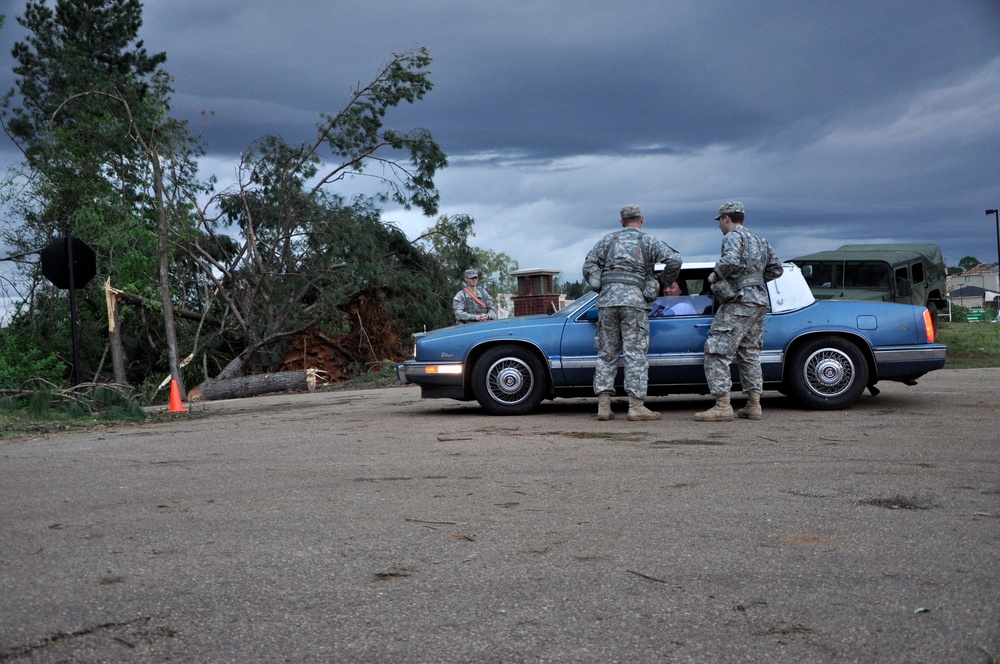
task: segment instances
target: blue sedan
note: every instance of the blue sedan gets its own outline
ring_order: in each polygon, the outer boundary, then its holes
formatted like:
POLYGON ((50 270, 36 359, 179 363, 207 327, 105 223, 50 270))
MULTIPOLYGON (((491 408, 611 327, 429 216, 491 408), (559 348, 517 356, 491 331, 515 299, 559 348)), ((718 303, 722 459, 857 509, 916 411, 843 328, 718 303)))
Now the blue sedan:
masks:
MULTIPOLYGON (((766 320, 761 362, 765 388, 795 397, 805 408, 820 410, 844 409, 858 400, 866 387, 877 394, 876 382, 887 380, 913 385, 925 373, 945 366, 946 346, 935 342, 933 319, 927 308, 893 303, 850 301, 815 301, 798 267, 786 262, 784 275, 768 284, 770 304, 766 320)), ((499 415, 531 414, 545 398, 593 396, 592 382, 597 361, 595 335, 598 312, 595 293, 588 293, 554 314, 518 317, 445 328, 415 336, 415 359, 399 364, 396 370, 401 381, 420 385, 422 397, 478 401, 487 412, 499 415)), ((650 317, 649 372, 649 396, 660 396, 679 393, 708 394, 703 367, 703 349, 715 308, 710 296, 694 294, 684 308, 658 306, 650 313, 682 310, 683 314, 650 317)), ((685 264, 680 277, 690 293, 707 293, 707 276, 714 264, 685 264)), ((738 372, 733 365, 734 391, 739 389, 738 372)), ((618 393, 623 394, 621 368, 617 380, 618 393)))

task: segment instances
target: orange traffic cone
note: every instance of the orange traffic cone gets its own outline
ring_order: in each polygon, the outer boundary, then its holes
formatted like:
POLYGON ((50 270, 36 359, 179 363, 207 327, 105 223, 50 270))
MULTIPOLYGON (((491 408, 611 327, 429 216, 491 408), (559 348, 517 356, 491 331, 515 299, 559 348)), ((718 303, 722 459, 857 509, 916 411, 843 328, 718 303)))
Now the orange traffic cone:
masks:
POLYGON ((190 408, 184 407, 180 396, 179 387, 177 381, 173 379, 171 380, 170 397, 170 404, 168 412, 188 412, 190 408))

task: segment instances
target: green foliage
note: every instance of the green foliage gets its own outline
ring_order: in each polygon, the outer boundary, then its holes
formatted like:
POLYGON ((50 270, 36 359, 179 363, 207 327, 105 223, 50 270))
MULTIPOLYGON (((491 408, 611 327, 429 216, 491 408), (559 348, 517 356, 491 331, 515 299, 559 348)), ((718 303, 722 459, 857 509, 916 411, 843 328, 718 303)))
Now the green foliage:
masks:
POLYGON ((971 256, 966 256, 959 261, 959 265, 960 271, 968 270, 976 267, 982 263, 976 258, 971 256))
MULTIPOLYGON (((185 381, 266 369, 281 356, 285 342, 314 325, 333 336, 359 323, 358 301, 380 301, 403 337, 410 330, 449 324, 454 279, 434 253, 410 243, 399 229, 382 221, 377 205, 389 201, 434 215, 439 197, 433 178, 448 161, 427 130, 398 131, 383 126, 389 109, 417 101, 432 89, 428 70, 431 60, 424 48, 394 55, 369 84, 356 88, 341 111, 322 116, 313 142, 294 146, 273 135, 259 139, 244 153, 236 187, 213 198, 199 211, 189 203, 213 185, 196 181, 196 159, 203 153, 183 123, 168 118, 172 80, 162 68, 166 54, 148 54, 138 38, 142 8, 140 0, 57 0, 53 10, 43 0, 29 0, 20 22, 29 36, 15 46, 15 87, 4 97, 0 111, 8 132, 26 159, 2 193, 14 216, 0 232, 0 238, 26 255, 68 231, 97 251, 99 281, 77 292, 83 373, 100 378, 107 346, 105 299, 99 280, 146 300, 122 308, 120 323, 130 383, 157 384, 177 358, 195 351, 202 359, 183 370, 185 381), (377 195, 347 200, 329 191, 330 185, 360 176, 379 183, 377 195), (165 293, 184 322, 174 326, 159 293, 165 293)), ((69 352, 66 296, 41 279, 36 262, 20 265, 28 296, 13 323, 29 344, 47 355, 69 352)), ((503 254, 465 247, 470 263, 495 273, 498 287, 514 263, 503 254)))
POLYGON ((64 415, 74 419, 83 416, 83 411, 76 402, 55 402, 52 391, 40 389, 30 392, 27 397, 24 409, 31 418, 36 420, 51 419, 64 415), (58 409, 52 408, 57 403, 63 407, 58 409))
POLYGON ((960 305, 952 304, 951 309, 951 322, 956 323, 963 323, 968 322, 968 316, 971 310, 967 307, 960 305))
POLYGON ((0 337, 0 389, 19 389, 30 380, 40 378, 55 385, 64 385, 66 368, 65 364, 57 356, 48 354, 36 347, 30 346, 17 338, 5 334, 0 337))
POLYGON ((169 88, 158 68, 167 59, 164 53, 149 55, 137 37, 143 9, 139 0, 58 0, 54 10, 40 0, 29 0, 19 22, 30 34, 13 47, 15 86, 3 99, 3 118, 8 134, 22 150, 40 193, 37 223, 48 226, 48 231, 69 222, 71 216, 96 204, 103 216, 119 216, 137 201, 143 188, 144 160, 134 158, 142 151, 133 137, 138 133, 148 136, 159 122, 169 88))
POLYGON ((575 281, 573 282, 557 282, 556 286, 558 291, 566 295, 567 299, 574 300, 580 297, 589 290, 589 286, 581 281, 575 281))
MULTIPOLYGON (((15 85, 3 98, 0 110, 6 131, 26 157, 4 188, 5 200, 13 214, 0 233, 0 239, 26 255, 46 245, 53 237, 69 233, 86 241, 98 255, 98 281, 77 293, 83 367, 96 372, 105 351, 105 299, 99 282, 109 277, 113 286, 157 301, 159 290, 157 205, 151 171, 154 162, 164 174, 164 210, 178 235, 190 226, 189 196, 206 189, 195 181, 196 157, 202 153, 184 123, 168 118, 172 80, 162 68, 165 53, 148 54, 138 36, 143 19, 140 0, 57 0, 53 9, 40 0, 29 0, 18 22, 29 32, 26 38, 13 46, 15 85)), ((18 265, 29 295, 17 321, 23 334, 48 353, 67 353, 68 308, 63 297, 42 280, 36 260, 18 265)), ((163 317, 125 310, 122 314, 122 327, 130 332, 124 340, 131 378, 138 381, 145 372, 166 370, 161 358, 163 317)), ((190 266, 170 271, 183 279, 191 274, 190 266)))
POLYGON ((495 295, 499 293, 517 293, 517 288, 516 278, 509 274, 519 269, 518 262, 505 253, 481 248, 475 248, 475 261, 473 265, 479 269, 483 278, 484 286, 495 295))
MULTIPOLYGON (((230 239, 202 219, 203 241, 187 251, 219 298, 211 311, 231 330, 239 330, 240 339, 231 341, 236 363, 228 365, 217 377, 237 374, 240 369, 263 370, 281 356, 285 341, 296 332, 317 326, 330 335, 343 333, 358 315, 347 310, 361 298, 379 297, 402 330, 443 324, 449 310, 439 294, 449 279, 433 256, 412 246, 398 229, 381 221, 377 203, 391 200, 406 207, 415 205, 430 215, 436 210, 438 195, 432 181, 437 170, 448 163, 429 133, 420 129, 406 134, 383 128, 383 120, 390 108, 420 99, 432 88, 426 69, 430 62, 425 49, 395 55, 371 83, 354 90, 347 105, 337 115, 324 115, 314 142, 297 146, 288 145, 278 136, 264 136, 244 153, 238 174, 239 186, 214 198, 209 206, 242 232, 241 246, 223 249, 222 243, 230 239), (383 190, 373 197, 348 200, 326 190, 327 185, 361 174, 379 181, 383 190), (365 171, 372 161, 380 166, 375 174, 365 171)), ((221 349, 220 337, 205 339, 205 346, 221 349)))
POLYGON ((421 234, 414 242, 418 246, 436 258, 451 279, 457 282, 462 282, 464 270, 473 267, 480 268, 476 263, 476 251, 469 243, 469 239, 474 236, 474 218, 463 214, 449 217, 445 215, 439 217, 435 223, 421 234))
POLYGON ((148 416, 127 390, 97 385, 89 385, 67 390, 59 390, 37 381, 31 391, 0 399, 0 436, 30 432, 61 430, 67 428, 92 426, 101 423, 132 422, 145 420, 148 416))
MULTIPOLYGON (((464 271, 469 268, 476 268, 481 274, 480 284, 497 298, 499 294, 516 292, 516 279, 509 274, 519 268, 518 263, 505 253, 471 246, 468 241, 474 236, 474 218, 468 215, 440 216, 435 224, 424 231, 414 242, 437 260, 451 279, 439 296, 449 301, 456 290, 464 286, 464 271)), ((453 323, 449 307, 449 324, 453 323)))
POLYGON ((250 349, 243 366, 252 371, 264 370, 281 357, 288 331, 303 330, 315 325, 332 337, 345 332, 354 321, 345 306, 363 294, 380 298, 402 329, 414 329, 423 324, 440 325, 448 312, 436 293, 448 279, 434 259, 411 245, 399 228, 382 223, 378 209, 369 200, 357 199, 348 204, 339 197, 305 189, 305 179, 313 175, 313 168, 301 153, 272 136, 256 143, 254 151, 245 155, 244 166, 248 173, 247 184, 236 192, 220 197, 220 206, 245 235, 245 245, 226 260, 211 263, 224 277, 217 280, 221 301, 217 308, 219 317, 233 316, 243 335, 241 350, 250 349), (302 170, 286 171, 288 163, 302 163, 302 170))
POLYGON ((100 414, 102 420, 125 421, 135 421, 145 419, 146 415, 144 410, 130 394, 121 392, 117 390, 102 386, 96 386, 91 393, 88 406, 91 412, 100 414))
POLYGON ((9 328, 0 332, 0 389, 17 390, 33 379, 41 379, 57 386, 63 385, 66 366, 57 356, 46 353, 29 342, 27 338, 13 333, 9 328))
POLYGON ((429 216, 436 212, 439 196, 432 180, 437 170, 447 165, 447 158, 427 130, 415 129, 407 133, 383 129, 383 120, 388 110, 404 102, 411 103, 422 99, 433 87, 427 69, 432 61, 425 47, 394 55, 392 59, 369 84, 354 90, 347 106, 335 115, 323 114, 317 141, 305 150, 303 156, 305 160, 312 159, 324 144, 337 164, 313 187, 313 191, 349 173, 363 173, 370 162, 377 162, 381 170, 373 176, 386 186, 378 196, 379 202, 394 201, 408 209, 414 204, 429 216), (393 159, 376 159, 376 153, 386 149, 408 155, 411 168, 405 167, 393 159))

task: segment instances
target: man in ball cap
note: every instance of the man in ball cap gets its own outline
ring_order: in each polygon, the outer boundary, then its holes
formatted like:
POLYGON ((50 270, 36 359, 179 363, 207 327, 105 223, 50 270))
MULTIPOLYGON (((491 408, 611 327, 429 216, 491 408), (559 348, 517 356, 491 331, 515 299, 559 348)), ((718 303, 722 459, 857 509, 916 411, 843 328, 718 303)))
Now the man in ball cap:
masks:
POLYGON ((468 268, 464 274, 466 287, 458 292, 453 299, 453 310, 457 324, 462 324, 497 319, 498 315, 497 309, 491 297, 485 288, 479 286, 479 271, 473 268, 468 268))
POLYGON ((743 204, 737 201, 723 203, 716 218, 723 236, 720 260, 708 277, 713 294, 720 305, 712 324, 704 348, 704 368, 710 392, 717 400, 713 407, 694 416, 697 421, 728 421, 735 417, 729 400, 732 383, 730 365, 735 355, 738 365, 741 385, 748 399, 746 406, 735 413, 741 418, 760 420, 762 415, 760 397, 763 387, 759 354, 763 344, 764 322, 768 304, 768 294, 765 284, 781 275, 783 268, 767 240, 754 234, 743 226, 745 215, 743 204))
POLYGON ((605 235, 588 254, 583 266, 583 279, 598 293, 597 304, 599 311, 596 339, 598 359, 594 380, 594 390, 599 399, 597 420, 612 420, 611 397, 614 393, 619 355, 623 354, 625 361, 624 388, 629 397, 628 421, 659 420, 661 414, 644 407, 648 381, 649 303, 657 297, 663 284, 670 284, 677 278, 681 265, 680 255, 669 245, 641 231, 644 220, 638 205, 627 205, 620 210, 622 230, 605 235), (654 275, 657 262, 666 265, 658 280, 654 275))

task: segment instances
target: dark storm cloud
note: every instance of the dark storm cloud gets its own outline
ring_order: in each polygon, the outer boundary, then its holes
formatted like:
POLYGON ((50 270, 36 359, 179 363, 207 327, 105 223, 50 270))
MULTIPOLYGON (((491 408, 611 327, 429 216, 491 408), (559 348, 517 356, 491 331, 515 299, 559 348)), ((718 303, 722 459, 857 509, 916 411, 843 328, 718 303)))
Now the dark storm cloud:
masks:
POLYGON ((436 90, 402 116, 430 129, 454 152, 519 150, 543 157, 596 152, 621 152, 652 145, 682 150, 714 143, 739 144, 771 139, 805 140, 845 110, 907 93, 931 80, 995 57, 996 10, 987 2, 752 3, 734 10, 731 3, 630 3, 612 10, 604 3, 341 3, 157 3, 146 7, 145 35, 150 48, 166 51, 187 113, 211 109, 217 114, 207 136, 225 138, 218 151, 241 149, 270 120, 275 133, 306 136, 322 111, 339 109, 352 85, 369 79, 390 54, 421 44, 431 51, 436 90), (255 99, 287 107, 289 112, 261 117, 260 109, 244 102, 255 99), (246 128, 242 142, 232 127, 246 128))
MULTIPOLYGON (((340 110, 353 86, 368 82, 393 53, 423 46, 430 50, 433 90, 422 102, 393 111, 386 120, 393 128, 430 128, 452 163, 439 177, 443 214, 472 213, 479 245, 508 253, 526 267, 548 262, 575 280, 583 254, 613 222, 619 205, 637 201, 647 212, 647 230, 662 234, 688 258, 711 258, 718 250, 719 232, 709 220, 722 200, 741 198, 784 257, 861 241, 916 241, 941 243, 949 263, 976 252, 993 261, 992 232, 982 210, 1000 205, 996 155, 1000 149, 1000 4, 994 0, 903 0, 834 2, 680 0, 609 3, 603 1, 486 3, 452 0, 420 2, 299 0, 160 0, 145 2, 143 36, 150 51, 167 51, 167 68, 175 78, 175 112, 203 129, 211 166, 223 177, 232 172, 231 159, 262 134, 276 133, 293 143, 310 139, 321 114, 340 110)), ((11 16, 1 36, 0 88, 11 87, 9 45, 18 37, 11 16)), ((410 212, 387 209, 386 216, 413 235, 432 222, 410 212)))

